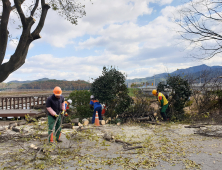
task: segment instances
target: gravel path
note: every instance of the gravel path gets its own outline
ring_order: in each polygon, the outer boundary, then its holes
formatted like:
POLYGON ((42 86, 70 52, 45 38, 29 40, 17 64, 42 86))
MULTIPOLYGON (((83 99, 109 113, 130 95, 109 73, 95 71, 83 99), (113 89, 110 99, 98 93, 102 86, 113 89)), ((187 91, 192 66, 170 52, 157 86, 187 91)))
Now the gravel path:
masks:
MULTIPOLYGON (((96 128, 90 125, 87 130, 76 132, 76 129, 63 129, 61 138, 63 142, 52 146, 44 145, 46 150, 50 150, 47 156, 41 152, 37 154, 37 158, 34 162, 30 160, 36 155, 36 151, 29 148, 30 144, 34 144, 42 147, 47 138, 24 141, 10 141, 0 144, 0 152, 6 155, 11 152, 14 157, 10 156, 1 156, 0 163, 5 168, 10 165, 10 169, 17 169, 21 168, 34 169, 32 168, 41 169, 81 169, 145 169, 173 170, 192 169, 217 170, 221 169, 222 163, 222 138, 208 137, 194 134, 199 129, 193 128, 184 128, 185 125, 179 124, 171 124, 153 125, 142 123, 144 124, 128 124, 119 126, 113 125, 106 125, 102 127, 96 128), (110 134, 116 138, 133 144, 133 146, 141 146, 144 148, 125 151, 122 143, 117 143, 106 141, 102 138, 105 133, 110 134), (20 154, 15 155, 16 152, 20 154)), ((204 130, 221 132, 222 126, 206 126, 200 130, 204 130)), ((34 127, 36 125, 29 125, 29 128, 25 128, 31 130, 30 126, 34 127)))

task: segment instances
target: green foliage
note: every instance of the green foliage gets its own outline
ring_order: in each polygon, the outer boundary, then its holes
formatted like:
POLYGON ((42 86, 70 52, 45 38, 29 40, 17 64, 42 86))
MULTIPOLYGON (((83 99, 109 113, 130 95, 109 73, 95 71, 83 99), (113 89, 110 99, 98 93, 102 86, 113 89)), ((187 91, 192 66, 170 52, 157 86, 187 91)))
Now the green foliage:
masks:
POLYGON ((157 87, 157 91, 163 92, 165 87, 167 86, 161 82, 159 82, 157 87))
POLYGON ((185 79, 178 75, 174 76, 170 76, 169 74, 169 76, 167 79, 167 85, 163 84, 164 83, 159 83, 157 88, 160 92, 164 92, 164 90, 166 87, 172 90, 172 91, 170 94, 169 103, 171 107, 171 112, 167 114, 171 114, 171 119, 180 120, 184 119, 183 118, 184 112, 183 107, 184 109, 185 105, 192 93, 189 85, 188 80, 185 79))
POLYGON ((131 97, 128 94, 128 89, 125 83, 126 78, 124 74, 114 68, 111 67, 110 69, 105 67, 103 67, 102 75, 93 82, 91 88, 91 92, 95 97, 97 99, 101 102, 99 103, 105 103, 108 108, 106 114, 110 116, 114 116, 123 112, 129 107, 132 101, 131 97))
POLYGON ((127 94, 131 97, 135 97, 135 91, 139 91, 139 89, 135 88, 128 88, 129 93, 127 94))
POLYGON ((72 100, 73 101, 72 103, 72 107, 73 105, 75 109, 76 108, 78 116, 81 118, 83 118, 92 117, 92 113, 93 113, 92 109, 89 107, 90 99, 90 95, 91 95, 90 91, 86 90, 84 90, 78 91, 76 90, 74 91, 70 94, 68 98, 72 100))

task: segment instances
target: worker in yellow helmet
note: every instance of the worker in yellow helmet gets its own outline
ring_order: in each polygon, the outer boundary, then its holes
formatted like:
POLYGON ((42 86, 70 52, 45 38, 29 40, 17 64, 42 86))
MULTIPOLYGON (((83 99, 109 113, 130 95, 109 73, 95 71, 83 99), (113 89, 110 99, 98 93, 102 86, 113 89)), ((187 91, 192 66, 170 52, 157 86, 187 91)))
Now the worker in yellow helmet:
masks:
POLYGON ((158 97, 158 101, 159 101, 161 106, 161 110, 160 113, 161 111, 161 116, 162 116, 164 121, 168 120, 167 119, 166 111, 168 107, 168 102, 165 96, 161 93, 156 90, 153 90, 152 93, 153 95, 158 97))

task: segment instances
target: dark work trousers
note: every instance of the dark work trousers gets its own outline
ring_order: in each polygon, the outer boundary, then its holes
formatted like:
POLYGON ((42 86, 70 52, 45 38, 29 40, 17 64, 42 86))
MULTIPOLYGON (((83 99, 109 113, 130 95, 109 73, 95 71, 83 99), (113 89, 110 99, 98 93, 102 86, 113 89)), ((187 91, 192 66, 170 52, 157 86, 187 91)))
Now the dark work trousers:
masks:
POLYGON ((95 122, 96 111, 98 111, 99 120, 103 120, 102 116, 101 115, 102 107, 98 107, 94 109, 92 120, 92 124, 96 123, 95 122))
POLYGON ((164 121, 167 121, 167 118, 166 111, 168 107, 168 104, 164 105, 161 109, 161 116, 162 116, 164 121))

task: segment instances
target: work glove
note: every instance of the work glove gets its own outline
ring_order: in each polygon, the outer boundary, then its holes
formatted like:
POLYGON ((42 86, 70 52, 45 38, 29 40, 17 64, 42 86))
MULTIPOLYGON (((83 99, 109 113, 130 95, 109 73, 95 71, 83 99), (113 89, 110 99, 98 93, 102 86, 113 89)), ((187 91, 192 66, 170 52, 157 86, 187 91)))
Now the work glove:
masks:
POLYGON ((57 118, 59 115, 55 114, 57 115, 53 115, 57 118))
POLYGON ((63 110, 61 114, 62 115, 64 115, 65 111, 63 110))

